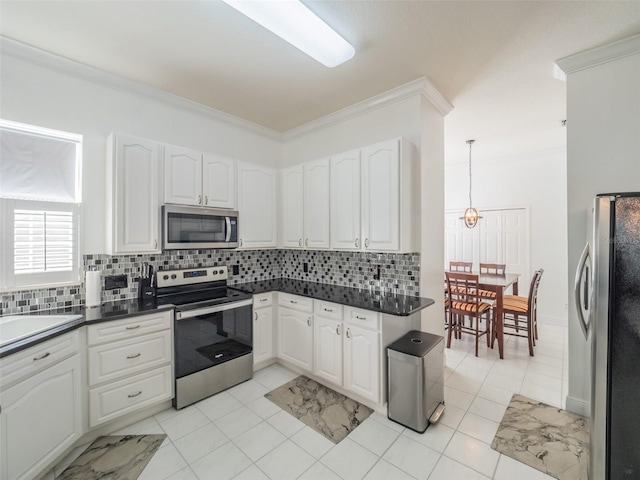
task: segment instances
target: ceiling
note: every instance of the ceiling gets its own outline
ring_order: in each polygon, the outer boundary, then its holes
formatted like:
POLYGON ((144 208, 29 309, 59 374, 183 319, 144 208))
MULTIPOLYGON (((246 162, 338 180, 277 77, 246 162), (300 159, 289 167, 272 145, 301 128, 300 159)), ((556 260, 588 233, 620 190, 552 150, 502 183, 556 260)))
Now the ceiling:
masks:
POLYGON ((356 48, 355 58, 335 68, 326 68, 221 2, 181 0, 112 1, 86 0, 60 1, 0 0, 0 32, 5 36, 52 53, 146 84, 281 132, 285 132, 397 86, 426 76, 455 108, 445 119, 447 162, 463 162, 467 154, 466 138, 475 138, 474 157, 481 159, 523 156, 565 147, 565 131, 559 124, 566 116, 566 83, 553 78, 554 60, 640 32, 640 2, 578 1, 303 1, 356 48))

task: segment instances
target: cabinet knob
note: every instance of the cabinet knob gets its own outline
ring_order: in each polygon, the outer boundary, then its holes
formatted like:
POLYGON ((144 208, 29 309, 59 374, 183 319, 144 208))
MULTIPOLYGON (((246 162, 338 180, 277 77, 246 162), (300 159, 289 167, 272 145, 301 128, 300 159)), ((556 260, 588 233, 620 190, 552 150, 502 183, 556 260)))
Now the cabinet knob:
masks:
POLYGON ((254 320, 257 321, 258 319, 258 313, 256 312, 254 312, 254 320))
POLYGON ((243 245, 243 241, 241 238, 239 241, 239 246, 242 247, 243 245))
POLYGON ((350 331, 349 327, 348 329, 347 327, 346 336, 347 338, 351 338, 350 331))
POLYGON ((365 240, 365 248, 369 248, 369 240, 367 237, 365 240))
POLYGON ((198 205, 202 205, 202 196, 200 195, 198 195, 198 205))
POLYGON ((339 337, 340 333, 340 328, 338 325, 336 328, 336 333, 339 337))
POLYGON ((303 244, 302 242, 302 238, 300 238, 298 243, 301 248, 303 244))
POLYGON ((359 238, 356 238, 355 241, 355 247, 357 248, 361 247, 360 246, 359 238))
POLYGON ((308 326, 311 326, 311 317, 308 317, 307 322, 308 326))
POLYGON ((305 239, 305 246, 308 247, 309 245, 309 239, 307 239, 309 238, 305 239))
POLYGON ((207 205, 208 203, 208 196, 205 196, 204 199, 204 204, 207 205))

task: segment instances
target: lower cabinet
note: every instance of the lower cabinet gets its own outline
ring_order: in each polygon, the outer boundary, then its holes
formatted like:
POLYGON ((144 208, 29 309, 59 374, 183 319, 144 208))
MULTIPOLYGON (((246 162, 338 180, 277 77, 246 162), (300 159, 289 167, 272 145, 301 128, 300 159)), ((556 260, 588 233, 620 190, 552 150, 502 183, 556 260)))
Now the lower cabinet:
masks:
POLYGON ((326 318, 318 315, 315 317, 314 348, 314 374, 331 382, 338 385, 342 385, 343 381, 343 331, 342 321, 326 318))
POLYGON ((287 361, 308 371, 312 371, 313 367, 313 323, 312 319, 313 315, 311 312, 298 311, 285 307, 278 308, 278 357, 287 361))
POLYGON ((47 361, 54 357, 57 346, 65 343, 67 337, 77 346, 78 331, 76 331, 8 357, 7 363, 20 368, 28 361, 35 366, 42 362, 46 369, 36 372, 25 372, 28 376, 0 392, 0 478, 9 480, 34 478, 78 439, 83 435, 82 421, 84 393, 81 380, 81 361, 77 348, 70 357, 46 367, 47 361))
POLYGON ((380 365, 381 349, 379 332, 352 325, 345 323, 344 349, 344 388, 354 392, 365 398, 380 402, 380 365))
POLYGON ((126 320, 101 323, 89 326, 88 331, 89 427, 92 428, 122 416, 172 398, 173 394, 171 324, 172 311, 166 311, 132 317, 126 320))
POLYGON ((267 293, 257 294, 253 296, 254 309, 253 336, 253 359, 254 365, 272 359, 274 355, 273 342, 273 306, 272 299, 273 293, 267 293))

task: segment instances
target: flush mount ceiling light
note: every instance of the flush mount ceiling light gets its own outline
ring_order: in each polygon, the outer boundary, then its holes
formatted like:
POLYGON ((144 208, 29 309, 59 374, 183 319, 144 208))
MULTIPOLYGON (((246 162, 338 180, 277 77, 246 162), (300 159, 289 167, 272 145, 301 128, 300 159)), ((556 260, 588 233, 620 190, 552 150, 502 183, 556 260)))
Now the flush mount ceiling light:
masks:
POLYGON ((350 44, 303 4, 296 0, 257 1, 235 0, 222 0, 226 3, 291 44, 327 67, 332 68, 345 62, 352 58, 355 53, 354 47, 350 44))
POLYGON ((470 228, 474 228, 482 217, 479 215, 478 210, 472 207, 472 197, 471 193, 472 189, 471 161, 471 151, 472 145, 476 140, 471 139, 466 141, 469 146, 469 207, 465 211, 462 217, 460 217, 464 222, 466 227, 470 228))

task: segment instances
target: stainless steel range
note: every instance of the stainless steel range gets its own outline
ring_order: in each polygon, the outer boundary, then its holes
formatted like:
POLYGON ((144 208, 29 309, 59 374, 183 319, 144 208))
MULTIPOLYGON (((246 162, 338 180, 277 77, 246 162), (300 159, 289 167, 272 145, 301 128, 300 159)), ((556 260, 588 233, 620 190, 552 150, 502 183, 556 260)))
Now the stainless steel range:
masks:
POLYGON ((174 329, 175 367, 175 389, 174 408, 179 409, 251 378, 253 370, 252 335, 252 295, 227 286, 228 268, 223 266, 157 272, 157 304, 172 304, 176 306, 174 329))

